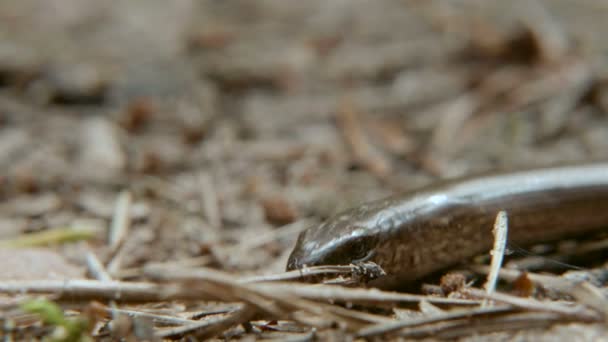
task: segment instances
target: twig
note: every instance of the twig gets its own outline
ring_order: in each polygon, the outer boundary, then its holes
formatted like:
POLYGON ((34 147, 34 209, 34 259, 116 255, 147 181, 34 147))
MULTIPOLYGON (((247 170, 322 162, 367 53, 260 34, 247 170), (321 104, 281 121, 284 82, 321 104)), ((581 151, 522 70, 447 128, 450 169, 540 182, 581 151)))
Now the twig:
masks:
POLYGON ((392 319, 382 316, 365 312, 339 306, 324 303, 320 303, 316 305, 322 305, 326 311, 332 312, 342 317, 348 318, 367 324, 371 323, 376 324, 386 324, 393 321, 392 319))
MULTIPOLYGON (((435 297, 384 291, 376 289, 367 289, 349 288, 337 286, 311 284, 291 283, 278 283, 264 283, 248 284, 246 285, 262 288, 265 292, 276 293, 283 293, 294 298, 301 298, 322 301, 340 301, 359 304, 371 304, 388 303, 392 304, 401 303, 417 303, 424 300, 434 304, 455 305, 477 305, 480 301, 462 299, 435 297)), ((222 272, 203 268, 193 269, 174 269, 150 267, 146 269, 146 274, 154 279, 167 281, 185 279, 192 280, 209 281, 213 278, 219 279, 223 282, 228 282, 232 281, 244 285, 242 280, 234 278, 222 272)))
POLYGON ((337 309, 329 310, 324 306, 306 299, 299 298, 287 291, 278 291, 272 287, 261 286, 269 284, 247 284, 239 283, 237 278, 218 271, 206 269, 189 270, 177 269, 164 269, 158 270, 150 268, 146 274, 155 278, 182 282, 190 293, 198 293, 203 296, 213 297, 225 301, 239 301, 250 305, 265 316, 275 319, 287 317, 303 324, 317 326, 326 326, 332 322, 338 322, 344 327, 352 330, 361 327, 360 316, 354 317, 350 313, 344 316, 344 312, 337 309), (303 315, 296 314, 301 311, 307 313, 303 315), (322 320, 314 319, 322 316, 322 320))
POLYGON ((195 337, 201 339, 209 338, 217 335, 232 326, 237 324, 246 322, 253 318, 255 311, 247 306, 245 306, 229 314, 224 315, 220 317, 212 317, 208 319, 181 327, 158 331, 156 335, 162 338, 179 338, 187 334, 190 334, 195 337))
MULTIPOLYGON (((550 288, 563 292, 569 292, 576 284, 576 282, 560 277, 548 275, 544 275, 527 272, 526 273, 527 278, 533 282, 541 285, 550 288)), ((510 281, 514 281, 520 277, 524 272, 518 270, 506 269, 504 268, 499 271, 499 278, 510 281)), ((490 272, 490 268, 488 266, 480 265, 471 265, 469 268, 478 273, 486 274, 490 272)))
POLYGON ((523 298, 496 292, 491 294, 477 289, 469 288, 461 290, 465 294, 475 297, 489 299, 529 310, 556 313, 583 321, 598 321, 602 318, 597 313, 586 308, 580 305, 575 305, 567 306, 559 303, 543 301, 543 302, 530 298, 523 298))
MULTIPOLYGON (((494 293, 499 272, 501 267, 504 256, 506 245, 508 229, 508 220, 506 211, 501 211, 497 214, 493 229, 494 237, 494 246, 491 252, 492 257, 490 269, 486 282, 484 286, 488 294, 494 293)), ((484 301, 484 306, 488 303, 484 301)))
POLYGON ((175 285, 161 285, 150 283, 122 282, 114 281, 109 282, 92 280, 42 280, 40 281, 8 281, 0 282, 0 293, 11 294, 38 293, 36 294, 54 294, 58 296, 58 299, 104 299, 135 302, 148 301, 157 301, 173 299, 196 299, 196 296, 185 293, 180 293, 175 285))
MULTIPOLYGON (((0 282, 0 293, 14 294, 29 293, 47 293, 54 294, 61 298, 109 299, 128 302, 133 301, 188 300, 217 298, 217 296, 201 297, 201 293, 196 293, 175 284, 158 284, 142 282, 99 281, 89 280, 71 280, 61 281, 45 280, 43 281, 8 281, 0 282)), ((333 300, 361 304, 380 304, 415 303, 425 300, 435 304, 456 305, 476 305, 479 301, 425 296, 382 291, 375 289, 363 289, 345 288, 336 286, 285 283, 261 283, 257 284, 248 284, 246 290, 267 293, 277 293, 290 298, 300 298, 321 301, 333 300)), ((230 283, 233 288, 244 285, 236 278, 219 271, 204 269, 191 270, 182 268, 170 272, 164 267, 153 272, 154 267, 146 270, 147 274, 157 278, 162 278, 166 280, 198 280, 202 282, 221 284, 230 283)))
MULTIPOLYGON (((447 325, 437 328, 432 326, 426 329, 426 335, 432 334, 435 337, 445 339, 452 339, 464 336, 476 335, 486 333, 495 333, 500 331, 519 330, 546 327, 558 322, 565 320, 563 316, 552 313, 525 312, 521 313, 510 314, 473 321, 469 320, 454 321, 455 324, 447 325)), ((400 334, 401 337, 407 337, 420 336, 420 331, 411 330, 411 331, 400 334)))
POLYGON ((439 314, 430 317, 426 317, 418 319, 394 321, 389 323, 374 325, 360 330, 357 334, 357 336, 367 338, 380 335, 388 334, 407 327, 411 327, 433 323, 464 318, 470 318, 476 316, 509 312, 514 309, 510 306, 498 306, 494 307, 483 307, 466 310, 461 310, 439 314))
POLYGON ((124 314, 134 318, 137 317, 147 318, 159 323, 177 325, 194 324, 199 322, 194 320, 189 319, 185 319, 174 316, 161 315, 134 310, 130 310, 115 308, 111 308, 109 307, 104 309, 109 313, 113 315, 120 314, 124 314))
POLYGON ((345 287, 325 285, 314 285, 294 283, 266 283, 257 285, 264 286, 269 291, 280 291, 288 293, 292 296, 320 301, 337 301, 361 305, 378 305, 387 304, 391 306, 402 303, 418 303, 422 301, 427 301, 434 304, 453 305, 477 305, 481 302, 474 300, 438 297, 383 291, 376 289, 347 288, 345 287))

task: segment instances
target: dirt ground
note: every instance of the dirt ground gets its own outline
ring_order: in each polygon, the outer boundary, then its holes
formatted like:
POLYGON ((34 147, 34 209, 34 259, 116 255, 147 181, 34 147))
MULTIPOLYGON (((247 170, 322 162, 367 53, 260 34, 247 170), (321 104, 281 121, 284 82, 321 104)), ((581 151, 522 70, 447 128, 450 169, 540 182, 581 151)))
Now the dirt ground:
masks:
MULTIPOLYGON (((413 319, 450 311, 425 301, 413 306, 366 306, 350 300, 343 306, 294 295, 292 307, 271 296, 256 302, 261 287, 241 287, 226 277, 280 274, 299 232, 345 208, 449 178, 489 171, 608 159, 608 1, 386 1, 344 0, 176 1, 6 0, 0 2, 0 283, 0 333, 17 340, 54 335, 62 323, 41 322, 21 304, 41 294, 61 306, 66 317, 85 317, 94 340, 195 339, 340 340, 357 338, 366 327, 399 319, 413 319), (159 297, 134 290, 133 299, 77 289, 66 298, 52 280, 97 279, 95 284, 154 284, 157 291, 171 289, 183 295, 159 297), (31 296, 10 286, 33 286, 36 282, 49 285, 31 296), (184 288, 202 296, 185 299, 184 288), (154 271, 153 266, 169 268, 174 271, 154 271)), ((381 334, 384 338, 456 338, 466 340, 608 340, 603 321, 582 315, 541 316, 550 313, 527 308, 532 318, 519 326, 479 318, 481 328, 469 322, 456 329, 443 324, 381 334)), ((550 253, 564 246, 541 246, 550 253)), ((584 267, 601 266, 597 259, 584 267)))

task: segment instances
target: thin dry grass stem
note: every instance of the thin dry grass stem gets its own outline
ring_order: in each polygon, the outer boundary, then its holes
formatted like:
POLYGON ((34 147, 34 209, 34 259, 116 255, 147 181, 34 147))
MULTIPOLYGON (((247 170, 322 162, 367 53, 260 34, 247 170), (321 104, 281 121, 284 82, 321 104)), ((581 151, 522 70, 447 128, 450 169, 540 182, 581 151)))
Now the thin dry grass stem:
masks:
POLYGON ((178 274, 179 272, 168 271, 170 272, 165 276, 181 283, 182 292, 188 291, 194 293, 198 293, 199 298, 204 298, 228 302, 243 302, 253 307, 261 314, 270 318, 275 318, 287 314, 277 303, 259 294, 245 286, 240 286, 231 279, 226 279, 223 275, 219 275, 215 274, 204 280, 195 277, 190 279, 186 274, 178 274))
POLYGON ((575 113, 577 108, 588 89, 588 84, 584 84, 577 87, 577 89, 565 91, 567 92, 561 96, 557 96, 548 100, 539 107, 540 115, 540 127, 538 137, 535 139, 540 143, 547 140, 556 138, 567 129, 573 112, 575 113))
POLYGON ((573 60, 556 67, 550 68, 545 72, 543 72, 539 78, 524 83, 508 94, 508 102, 511 108, 520 108, 551 97, 558 94, 564 90, 578 84, 582 84, 590 81, 592 76, 591 66, 583 60, 573 60))
MULTIPOLYGON (((99 300, 104 299, 131 302, 175 300, 201 300, 217 298, 217 296, 205 297, 174 284, 159 284, 144 282, 125 282, 115 281, 105 282, 84 279, 60 281, 55 280, 33 281, 8 281, 0 282, 0 293, 9 294, 53 294, 59 299, 95 299, 99 300)), ((290 283, 261 283, 248 285, 262 287, 265 292, 277 292, 293 298, 300 298, 318 301, 337 301, 363 305, 394 305, 406 303, 417 303, 424 300, 434 304, 451 305, 477 305, 480 301, 464 299, 433 297, 382 291, 375 289, 368 289, 346 288, 337 286, 290 283)), ((183 270, 183 279, 197 279, 197 272, 190 270, 183 270)), ((164 267, 157 276, 165 276, 165 280, 171 280, 164 267)), ((241 284, 231 278, 236 284, 241 284)), ((205 281, 204 277, 199 280, 205 281)))
MULTIPOLYGON (((565 255, 568 256, 584 255, 584 254, 592 252, 601 250, 608 249, 608 239, 606 238, 596 241, 582 242, 575 247, 577 248, 558 254, 561 256, 565 255)), ((548 257, 551 258, 551 256, 548 257)))
MULTIPOLYGON (((336 286, 303 284, 299 283, 256 283, 244 284, 241 279, 234 278, 218 271, 206 269, 197 269, 193 270, 177 269, 170 270, 165 268, 159 269, 149 268, 147 274, 153 278, 169 281, 189 281, 190 286, 195 279, 201 287, 205 281, 208 287, 208 282, 217 282, 221 284, 220 288, 238 288, 243 291, 255 292, 267 296, 276 296, 275 300, 280 301, 284 298, 288 302, 286 307, 292 307, 296 300, 333 301, 372 306, 383 305, 393 306, 402 303, 417 303, 424 300, 435 304, 452 305, 477 305, 480 301, 424 296, 381 291, 376 289, 366 289, 348 288, 336 286)), ((310 304, 302 302, 302 309, 310 304)), ((230 300, 245 300, 231 297, 230 300)), ((183 292, 192 293, 192 290, 183 292)))
MULTIPOLYGON (((324 326, 331 322, 335 322, 346 329, 352 331, 360 328, 369 323, 387 323, 383 317, 358 312, 331 305, 315 303, 319 301, 335 300, 347 302, 355 302, 361 298, 360 294, 379 294, 379 290, 357 291, 345 297, 343 292, 342 297, 333 295, 341 292, 358 289, 341 288, 334 286, 316 286, 305 284, 285 284, 265 283, 247 284, 239 283, 238 279, 213 270, 156 270, 150 269, 148 275, 166 280, 177 281, 184 281, 183 286, 187 288, 190 293, 198 293, 203 297, 212 296, 225 301, 240 301, 252 306, 268 318, 289 317, 303 324, 317 326, 324 326), (311 290, 317 293, 304 293, 300 290, 311 290)), ((430 298, 423 296, 414 296, 417 301, 430 298)), ((404 299, 403 295, 394 293, 394 297, 404 299)), ((381 296, 376 296, 372 298, 382 300, 381 296)), ((394 300, 389 304, 394 305, 394 300)), ((371 299, 362 297, 368 301, 371 299)), ((411 301, 413 297, 407 297, 411 301)), ((443 298, 437 298, 439 302, 443 298)))
POLYGON ((151 276, 168 280, 183 282, 183 286, 191 292, 197 292, 202 295, 209 296, 225 301, 239 301, 251 306, 259 312, 269 318, 276 319, 289 317, 303 324, 316 326, 327 325, 322 322, 337 322, 350 330, 361 325, 359 319, 349 314, 345 316, 343 311, 337 310, 328 310, 323 306, 309 300, 296 297, 289 292, 279 291, 257 284, 239 284, 238 279, 221 272, 207 269, 188 270, 170 269, 155 270, 151 268, 147 273, 151 276), (307 313, 306 315, 293 315, 299 310, 307 313), (314 319, 314 316, 323 317, 320 321, 314 319))
POLYGON ((87 268, 92 277, 98 280, 103 281, 111 281, 112 279, 101 262, 99 260, 95 254, 91 252, 87 252, 86 258, 87 268))
POLYGON ((197 312, 190 313, 187 317, 193 321, 197 321, 204 317, 215 315, 228 313, 240 308, 242 304, 240 303, 226 303, 222 308, 218 308, 209 310, 205 310, 197 312))
POLYGON ((369 313, 349 308, 344 308, 340 306, 328 304, 320 303, 316 304, 324 307, 324 309, 337 315, 341 317, 348 318, 359 322, 362 324, 379 324, 386 323, 394 321, 393 320, 384 316, 369 313))
POLYGON ((421 338, 431 336, 435 337, 439 334, 444 331, 449 331, 450 328, 456 328, 464 326, 470 325, 470 320, 466 319, 461 319, 459 320, 447 321, 443 321, 430 325, 425 325, 417 327, 409 328, 405 328, 398 334, 400 337, 411 338, 421 338))
MULTIPOLYGON (((599 288, 588 282, 575 281, 562 277, 547 275, 542 275, 531 273, 526 273, 526 277, 535 283, 547 288, 551 288, 565 294, 570 295, 577 299, 580 303, 601 313, 604 317, 608 317, 607 313, 608 309, 608 301, 599 288)), ((518 279, 524 272, 514 270, 502 269, 500 273, 501 278, 511 281, 518 279)), ((474 267, 476 272, 486 273, 489 268, 485 267, 474 267)))
MULTIPOLYGON (((88 252, 86 257, 88 270, 93 276, 96 279, 103 282, 107 282, 112 281, 112 277, 108 274, 101 262, 98 259, 92 252, 88 252)), ((110 300, 109 303, 112 310, 112 316, 114 320, 118 317, 118 313, 115 310, 117 309, 117 305, 114 300, 110 300)))
POLYGON ((241 284, 233 277, 224 273, 218 271, 207 269, 189 269, 191 270, 147 267, 146 270, 146 275, 158 280, 178 282, 184 290, 193 293, 197 292, 200 298, 206 298, 230 302, 241 301, 251 305, 261 312, 272 317, 276 317, 286 313, 275 303, 268 300, 247 285, 241 284))
POLYGON ((24 302, 32 299, 32 296, 26 294, 22 294, 24 295, 2 296, 0 298, 0 319, 6 319, 7 313, 11 310, 16 308, 24 302))
POLYGON ((114 274, 115 278, 120 279, 140 277, 144 275, 146 267, 181 267, 186 268, 201 267, 206 266, 214 262, 215 258, 210 255, 204 255, 195 257, 182 259, 178 260, 174 260, 162 262, 150 262, 145 265, 140 267, 124 268, 119 270, 117 274, 114 274))
POLYGON ((112 220, 109 232, 108 241, 111 249, 114 251, 120 246, 128 232, 130 224, 130 211, 132 199, 129 191, 122 191, 118 196, 116 201, 114 214, 112 220))
POLYGON ((608 319, 608 300, 606 297, 605 292, 601 289, 588 282, 584 282, 576 285, 569 294, 575 298, 581 303, 588 307, 592 308, 603 315, 604 319, 608 319))
POLYGON ((274 341, 289 342, 312 342, 318 340, 316 336, 318 334, 317 333, 316 329, 312 329, 312 331, 305 333, 290 333, 290 334, 286 336, 282 336, 275 339, 259 339, 262 341, 270 342, 274 341))
POLYGON ((431 143, 433 150, 438 152, 445 157, 454 151, 459 145, 459 136, 465 123, 471 118, 479 106, 479 100, 475 93, 468 92, 460 95, 448 101, 433 107, 432 110, 443 112, 442 118, 434 129, 432 134, 431 143))
MULTIPOLYGON (((566 279, 562 277, 525 272, 527 278, 537 284, 563 292, 568 292, 577 284, 574 281, 566 279)), ((499 278, 509 281, 514 281, 525 273, 522 271, 502 268, 499 272, 499 278)), ((476 273, 486 274, 490 272, 490 268, 488 266, 480 265, 475 265, 468 267, 476 273)))
MULTIPOLYGON (((503 261, 506 245, 508 230, 508 222, 507 213, 504 211, 500 211, 497 215, 495 220, 493 232, 494 236, 494 245, 491 254, 492 258, 489 272, 484 287, 488 294, 495 292, 498 275, 503 261)), ((485 301, 483 305, 487 305, 489 303, 485 301)))
POLYGON ((124 258, 129 254, 129 241, 125 241, 119 248, 110 261, 106 266, 107 271, 113 278, 115 274, 119 274, 121 269, 124 258))
POLYGON ((234 325, 247 322, 253 318, 256 312, 251 308, 247 306, 243 306, 243 307, 232 312, 218 317, 213 317, 191 324, 169 329, 161 329, 156 332, 157 337, 173 339, 178 339, 188 334, 196 338, 203 339, 216 336, 234 325))
POLYGON ((107 313, 112 315, 119 314, 124 314, 134 318, 140 317, 143 318, 151 319, 153 322, 165 325, 179 325, 199 323, 196 320, 186 319, 174 316, 163 315, 150 313, 141 311, 124 309, 106 307, 105 309, 107 313))
POLYGON ((545 301, 541 301, 530 298, 524 298, 497 292, 490 294, 478 289, 468 288, 462 290, 463 293, 472 297, 482 298, 487 299, 521 308, 525 310, 547 312, 560 314, 568 318, 588 322, 592 322, 601 320, 601 316, 597 312, 593 311, 588 308, 578 304, 565 305, 561 303, 545 301))
POLYGON ((354 105, 348 98, 344 98, 336 112, 336 119, 338 128, 342 134, 343 139, 351 154, 353 161, 357 163, 379 178, 383 179, 390 173, 391 167, 390 161, 377 151, 366 136, 360 120, 357 115, 354 105))
POLYGON ((475 300, 438 297, 383 291, 376 289, 350 288, 330 285, 317 285, 294 283, 265 283, 256 285, 265 287, 269 291, 278 291, 288 293, 292 296, 302 298, 319 301, 334 301, 366 306, 393 306, 401 304, 414 303, 418 303, 422 301, 427 301, 434 304, 443 305, 468 306, 481 304, 479 300, 475 300))
POLYGON ((254 312, 240 303, 229 308, 194 314, 202 320, 189 319, 134 310, 118 309, 108 307, 104 309, 114 317, 118 317, 122 314, 136 319, 141 318, 150 320, 158 326, 165 326, 170 325, 179 327, 165 328, 158 328, 155 334, 157 337, 170 338, 179 338, 186 334, 191 334, 203 338, 208 338, 217 335, 231 327, 233 325, 247 322, 252 319, 254 312))
POLYGON ((132 199, 129 191, 123 191, 118 196, 110 230, 108 240, 110 244, 111 254, 113 255, 112 259, 108 262, 107 267, 109 274, 114 274, 118 272, 121 267, 123 253, 121 253, 130 225, 130 211, 132 199))
POLYGON ((186 258, 178 260, 174 260, 163 262, 150 262, 145 266, 129 268, 124 268, 119 270, 117 274, 113 275, 118 279, 121 279, 139 277, 143 276, 145 268, 149 265, 153 265, 153 267, 179 267, 186 268, 201 267, 206 266, 214 262, 215 260, 214 256, 208 255, 199 256, 190 258, 186 258))
POLYGON ((382 323, 361 329, 357 334, 360 337, 365 337, 367 338, 375 336, 389 334, 407 328, 441 322, 456 320, 463 318, 469 319, 476 316, 484 316, 503 313, 513 311, 512 306, 496 306, 494 307, 482 307, 470 309, 460 310, 438 314, 432 316, 408 320, 393 321, 388 323, 382 323))
POLYGON ((6 281, 0 282, 0 293, 11 294, 22 294, 26 293, 35 294, 51 294, 57 296, 57 299, 68 299, 72 300, 83 299, 88 300, 92 299, 97 300, 114 300, 128 302, 158 301, 174 299, 199 299, 195 295, 179 292, 179 288, 173 285, 161 285, 150 283, 136 282, 102 281, 78 279, 74 280, 51 280, 29 281, 6 281))
POLYGON ((470 319, 455 321, 450 324, 444 324, 438 327, 423 327, 419 330, 414 329, 402 332, 400 337, 416 337, 431 336, 443 339, 452 339, 467 336, 488 333, 494 333, 502 331, 508 331, 528 329, 547 327, 551 325, 564 320, 563 316, 558 314, 531 312, 524 312, 522 313, 508 314, 490 318, 470 321, 470 319))
POLYGON ((200 172, 198 179, 200 186, 200 194, 201 208, 204 215, 211 226, 215 229, 221 229, 222 225, 222 222, 219 198, 211 175, 205 172, 200 172))
POLYGON ((440 314, 444 313, 446 311, 433 304, 432 304, 425 300, 424 300, 418 303, 418 309, 421 314, 428 316, 440 314))

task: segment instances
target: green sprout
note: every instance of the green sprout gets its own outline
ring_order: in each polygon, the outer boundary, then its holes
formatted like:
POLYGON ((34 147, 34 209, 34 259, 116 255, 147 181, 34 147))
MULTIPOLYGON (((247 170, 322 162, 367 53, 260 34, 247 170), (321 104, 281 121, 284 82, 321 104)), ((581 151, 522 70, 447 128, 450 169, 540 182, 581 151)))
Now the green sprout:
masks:
POLYGON ((55 328, 51 336, 47 337, 46 341, 53 342, 87 342, 92 341, 88 334, 88 320, 81 317, 70 318, 66 318, 62 310, 57 304, 45 299, 34 299, 23 303, 20 307, 26 312, 38 314, 45 325, 54 326, 55 328))

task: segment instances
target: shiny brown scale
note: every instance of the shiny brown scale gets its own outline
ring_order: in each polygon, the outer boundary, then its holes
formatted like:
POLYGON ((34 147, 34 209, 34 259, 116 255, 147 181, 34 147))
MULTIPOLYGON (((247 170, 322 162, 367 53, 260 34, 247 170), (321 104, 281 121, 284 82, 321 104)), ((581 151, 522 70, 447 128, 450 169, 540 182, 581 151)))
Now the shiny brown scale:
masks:
POLYGON ((492 228, 496 214, 502 210, 507 211, 509 219, 509 241, 519 245, 523 245, 554 240, 608 227, 608 163, 592 164, 549 168, 492 175, 453 181, 406 194, 366 204, 339 214, 319 226, 310 228, 301 234, 287 264, 287 270, 300 268, 305 265, 348 264, 363 260, 374 261, 386 271, 388 275, 372 284, 382 287, 395 287, 455 264, 489 250, 493 244, 492 228))

